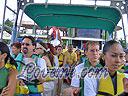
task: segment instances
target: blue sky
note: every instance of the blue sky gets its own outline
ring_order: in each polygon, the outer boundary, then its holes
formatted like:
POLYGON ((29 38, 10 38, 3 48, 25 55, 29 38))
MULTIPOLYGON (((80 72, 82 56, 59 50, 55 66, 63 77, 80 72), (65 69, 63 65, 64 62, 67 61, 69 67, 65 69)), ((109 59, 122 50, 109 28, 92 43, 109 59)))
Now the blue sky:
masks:
MULTIPOLYGON (((86 3, 88 5, 94 5, 94 1, 79 0, 72 0, 72 3, 75 4, 85 4, 86 3)), ((0 4, 1 8, 0 13, 1 14, 0 17, 0 24, 2 24, 3 15, 4 5, 5 0, 0 0, 0 4)), ((10 7, 14 10, 16 9, 16 1, 18 0, 7 0, 7 5, 10 7)), ((10 20, 13 20, 14 16, 14 14, 10 11, 7 9, 6 10, 6 14, 5 19, 6 17, 5 21, 8 17, 10 20)), ((56 3, 54 2, 60 3, 64 3, 69 4, 70 0, 47 0, 51 3, 56 3)), ((126 33, 128 36, 128 27, 127 16, 126 15, 122 16, 124 17, 124 21, 125 29, 127 33, 126 33)), ((123 34, 122 30, 117 32, 118 36, 117 34, 118 38, 123 38, 123 34)), ((100 5, 105 4, 109 5, 111 3, 108 1, 104 3, 103 1, 103 3, 100 1, 98 1, 97 4, 100 5)), ((30 21, 30 19, 28 19, 25 15, 23 19, 25 21, 30 21)), ((45 2, 45 0, 35 0, 35 2, 45 2)), ((118 22, 120 23, 117 25, 122 26, 122 22, 118 22)), ((128 40, 128 37, 127 38, 128 40)))

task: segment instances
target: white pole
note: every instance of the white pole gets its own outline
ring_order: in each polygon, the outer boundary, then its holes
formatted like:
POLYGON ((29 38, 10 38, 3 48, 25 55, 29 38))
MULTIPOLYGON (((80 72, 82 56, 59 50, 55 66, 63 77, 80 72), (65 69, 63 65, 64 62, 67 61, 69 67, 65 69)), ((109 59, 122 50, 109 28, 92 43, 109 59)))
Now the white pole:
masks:
POLYGON ((3 20, 2 24, 1 33, 0 41, 3 41, 3 37, 4 25, 5 25, 4 22, 5 18, 6 8, 7 0, 5 0, 4 11, 3 16, 3 20))

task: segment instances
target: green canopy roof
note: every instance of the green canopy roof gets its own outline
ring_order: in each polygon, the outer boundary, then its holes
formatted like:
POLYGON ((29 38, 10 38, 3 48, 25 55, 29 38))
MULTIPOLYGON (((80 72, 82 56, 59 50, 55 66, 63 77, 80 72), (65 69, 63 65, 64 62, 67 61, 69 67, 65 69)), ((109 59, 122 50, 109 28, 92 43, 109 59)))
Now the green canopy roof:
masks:
POLYGON ((76 28, 93 29, 100 29, 108 31, 110 33, 112 33, 120 19, 121 19, 121 15, 120 11, 116 8, 108 6, 96 6, 78 5, 70 5, 50 4, 47 6, 44 4, 37 4, 33 3, 25 6, 24 10, 25 14, 31 18, 36 24, 42 28, 44 28, 46 26, 56 26, 61 27, 76 28))

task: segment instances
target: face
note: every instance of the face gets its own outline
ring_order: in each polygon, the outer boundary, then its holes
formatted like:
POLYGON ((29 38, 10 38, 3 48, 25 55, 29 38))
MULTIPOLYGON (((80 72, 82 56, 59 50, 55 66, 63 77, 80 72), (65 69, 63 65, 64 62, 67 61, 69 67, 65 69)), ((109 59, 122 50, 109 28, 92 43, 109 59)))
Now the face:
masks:
POLYGON ((88 58, 90 62, 98 62, 99 56, 100 58, 99 51, 99 45, 97 44, 89 44, 88 46, 88 50, 86 50, 86 55, 88 58))
POLYGON ((12 52, 15 56, 16 55, 20 52, 20 49, 16 48, 18 47, 12 46, 12 52))
POLYGON ((68 47, 68 51, 71 52, 72 52, 73 48, 73 46, 71 45, 69 46, 68 47))
POLYGON ((35 51, 37 53, 35 54, 41 55, 45 52, 44 51, 42 48, 38 47, 37 47, 35 51))
POLYGON ((55 47, 53 49, 53 54, 56 55, 57 53, 57 51, 55 47))
POLYGON ((24 38, 24 39, 21 44, 21 49, 23 53, 25 48, 26 50, 27 48, 27 54, 32 54, 35 47, 33 46, 31 40, 28 38, 24 38))
POLYGON ((119 69, 124 62, 125 58, 125 54, 121 45, 119 44, 115 44, 111 46, 104 56, 105 63, 108 68, 108 69, 110 72, 114 72, 119 69))
MULTIPOLYGON (((5 53, 2 54, 0 51, 0 63, 5 61, 5 59, 7 56, 7 54, 5 53)), ((1 65, 0 64, 0 66, 1 66, 1 65)))
POLYGON ((80 50, 76 50, 76 54, 79 55, 80 55, 80 50))
POLYGON ((58 54, 62 53, 62 49, 63 48, 59 47, 57 49, 57 54, 58 54))

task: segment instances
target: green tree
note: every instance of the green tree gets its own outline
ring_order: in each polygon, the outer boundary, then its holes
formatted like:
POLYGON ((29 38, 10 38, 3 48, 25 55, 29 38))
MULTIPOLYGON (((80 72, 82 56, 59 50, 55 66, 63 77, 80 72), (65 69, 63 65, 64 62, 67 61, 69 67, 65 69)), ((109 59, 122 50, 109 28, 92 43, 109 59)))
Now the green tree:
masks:
POLYGON ((106 30, 106 32, 103 32, 102 37, 102 39, 107 40, 109 38, 109 34, 106 30))
POLYGON ((122 39, 119 40, 123 48, 126 48, 126 41, 122 39))
POLYGON ((7 19, 5 22, 4 30, 10 34, 11 34, 13 25, 13 22, 11 20, 7 19))

